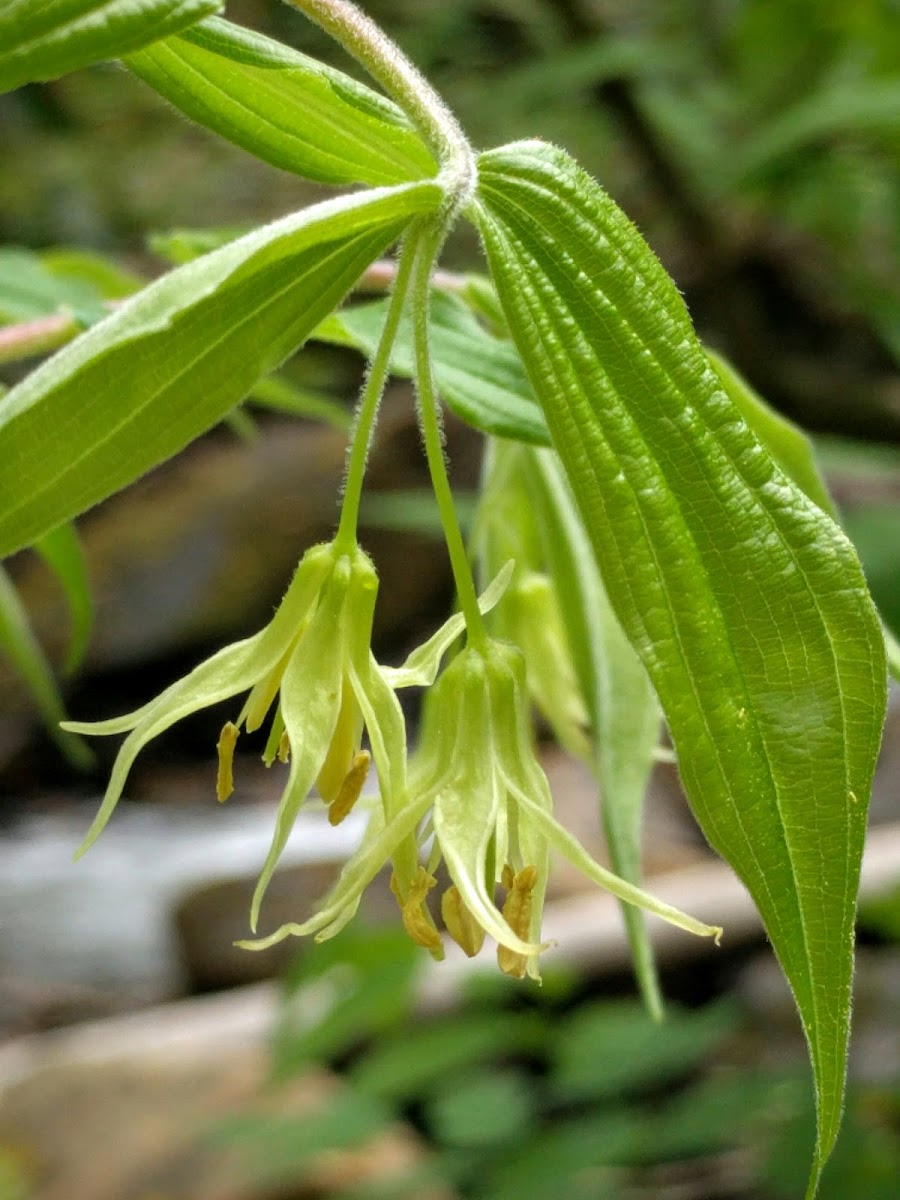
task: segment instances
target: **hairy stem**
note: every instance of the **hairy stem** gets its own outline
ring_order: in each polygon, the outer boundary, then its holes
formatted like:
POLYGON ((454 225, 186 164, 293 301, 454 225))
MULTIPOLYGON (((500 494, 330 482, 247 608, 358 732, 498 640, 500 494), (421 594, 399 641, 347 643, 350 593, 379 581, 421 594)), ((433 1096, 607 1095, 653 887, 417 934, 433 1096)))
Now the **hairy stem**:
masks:
POLYGON ((400 321, 406 301, 420 237, 414 230, 405 239, 394 277, 394 285, 383 329, 374 355, 369 366, 359 402, 351 436, 345 487, 340 520, 335 545, 349 551, 355 543, 363 481, 377 414, 389 370, 390 358, 400 321))
POLYGON ((476 648, 483 648, 488 639, 478 603, 477 594, 454 504, 446 467, 439 403, 433 375, 429 339, 430 294, 432 284, 431 271, 447 233, 447 223, 431 219, 419 241, 411 288, 415 350, 416 384, 419 407, 419 418, 430 472, 461 610, 465 618, 468 640, 476 648))
POLYGON ((451 208, 455 211, 471 198, 475 178, 474 155, 456 119, 427 81, 402 52, 364 12, 348 0, 288 0, 346 49, 404 110, 419 130, 438 160, 451 208))
POLYGON ((74 338, 82 331, 83 327, 76 318, 65 313, 58 313, 33 320, 6 326, 0 329, 0 364, 22 360, 56 349, 74 338))

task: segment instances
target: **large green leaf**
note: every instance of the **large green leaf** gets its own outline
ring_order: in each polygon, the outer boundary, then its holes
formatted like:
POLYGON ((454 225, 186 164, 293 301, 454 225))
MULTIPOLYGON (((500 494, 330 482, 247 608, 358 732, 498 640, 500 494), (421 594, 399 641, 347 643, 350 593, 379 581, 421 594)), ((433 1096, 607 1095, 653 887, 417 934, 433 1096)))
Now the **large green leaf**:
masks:
POLYGON ((216 422, 266 374, 292 352, 347 291, 364 268, 396 238, 414 215, 435 207, 441 193, 436 184, 422 183, 346 196, 281 219, 162 277, 63 349, 0 400, 0 556, 6 555, 111 494, 179 450, 216 422))
MULTIPOLYGON (((433 288, 430 304, 430 343, 435 376, 442 399, 454 413, 477 428, 494 435, 547 445, 550 436, 518 355, 508 340, 496 338, 481 326, 468 305, 454 295, 433 288)), ((387 311, 386 301, 378 301, 349 307, 328 317, 312 334, 316 339, 353 347, 371 356, 377 344, 387 311)), ((407 317, 400 325, 391 359, 391 371, 406 378, 414 375, 414 356, 411 319, 407 317)))
POLYGON ((214 17, 180 36, 161 41, 128 58, 126 65, 186 115, 267 162, 310 179, 330 183, 392 184, 435 176, 438 167, 426 146, 404 115, 394 104, 346 75, 265 37, 214 17))
POLYGON ((810 1195, 839 1128, 849 1027, 854 915, 868 801, 887 697, 882 636, 854 550, 839 528, 780 472, 729 399, 698 340, 673 282, 623 213, 564 152, 530 141, 481 156, 478 218, 503 307, 582 512, 615 612, 651 677, 670 727, 686 792, 705 835, 741 876, 756 902, 797 1001, 812 1058, 818 1107, 818 1137, 810 1195))
POLYGON ((0 92, 8 91, 25 83, 52 79, 72 70, 134 51, 155 40, 176 33, 221 8, 221 0, 41 0, 7 0, 0 12, 0 92))

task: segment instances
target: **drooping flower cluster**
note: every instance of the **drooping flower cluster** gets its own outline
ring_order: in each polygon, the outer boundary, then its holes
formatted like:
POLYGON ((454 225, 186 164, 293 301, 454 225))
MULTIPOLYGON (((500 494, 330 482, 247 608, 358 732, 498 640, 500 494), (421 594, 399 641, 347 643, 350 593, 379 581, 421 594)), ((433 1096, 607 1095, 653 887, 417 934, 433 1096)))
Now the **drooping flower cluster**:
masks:
MULTIPOLYGON (((101 808, 78 854, 88 849, 110 819, 136 755, 152 739, 186 715, 247 691, 242 708, 220 735, 217 795, 224 801, 232 790, 233 754, 242 728, 252 732, 271 720, 263 760, 289 762, 288 778, 279 805, 273 839, 251 903, 250 924, 255 933, 261 902, 299 811, 315 784, 335 825, 344 819, 359 797, 369 769, 370 752, 361 747, 366 732, 380 788, 364 839, 315 913, 302 923, 289 923, 267 937, 238 944, 260 950, 290 935, 333 936, 354 916, 365 888, 388 862, 405 930, 437 959, 443 956, 443 936, 428 901, 442 861, 450 880, 439 901, 440 924, 468 955, 477 954, 487 934, 497 942, 499 967, 509 975, 538 977, 542 915, 551 847, 564 855, 596 883, 692 932, 709 935, 717 932, 651 897, 602 868, 553 817, 550 790, 532 747, 525 661, 517 647, 488 638, 466 646, 435 681, 443 656, 466 626, 462 615, 453 616, 398 669, 381 668, 369 649, 378 578, 370 559, 357 547, 345 552, 332 543, 308 550, 270 624, 258 634, 221 650, 147 705, 126 716, 98 723, 66 723, 70 731, 98 735, 126 733, 101 808), (395 690, 405 686, 430 686, 419 749, 407 771, 405 726, 395 690)), ((513 566, 509 563, 480 599, 482 612, 492 608, 507 587, 513 566)))
MULTIPOLYGON (((382 804, 373 814, 365 839, 316 913, 303 923, 288 923, 267 938, 239 944, 261 950, 290 935, 316 935, 318 941, 334 935, 356 910, 362 893, 388 860, 393 863, 392 885, 400 905, 404 926, 412 938, 440 958, 443 943, 426 897, 437 887, 436 870, 443 860, 451 882, 441 896, 440 912, 445 930, 469 956, 478 953, 486 934, 497 941, 499 966, 507 975, 539 977, 538 956, 546 947, 540 936, 551 849, 559 851, 596 883, 696 934, 712 935, 718 932, 631 886, 601 866, 553 817, 551 791, 532 747, 524 658, 515 647, 489 639, 484 647, 467 647, 448 666, 429 695, 425 710, 420 748, 411 764, 405 801, 391 811, 382 804), (498 886, 506 893, 499 908, 494 898, 498 886), (426 850, 425 866, 420 863, 420 847, 426 850)), ((395 682, 408 682, 401 672, 395 672, 395 682)))

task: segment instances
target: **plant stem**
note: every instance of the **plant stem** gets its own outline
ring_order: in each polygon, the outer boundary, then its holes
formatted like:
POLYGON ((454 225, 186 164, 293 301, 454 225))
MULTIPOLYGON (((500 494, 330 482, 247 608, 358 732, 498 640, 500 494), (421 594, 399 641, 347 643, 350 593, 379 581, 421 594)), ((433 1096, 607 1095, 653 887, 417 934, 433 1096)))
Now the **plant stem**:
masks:
POLYGON ((411 288, 414 332, 416 379, 420 423, 430 472, 461 610, 464 615, 469 643, 476 649, 484 649, 488 639, 478 601, 476 589, 457 516, 447 473, 439 404, 433 374, 429 342, 431 271, 447 233, 447 224, 432 218, 419 242, 411 288))
POLYGON ((415 124, 440 163, 450 207, 455 211, 470 199, 474 187, 475 173, 473 153, 456 119, 427 81, 402 52, 370 18, 349 0, 288 0, 291 4, 317 24, 350 53, 399 105, 415 124))
POLYGON ((384 326, 374 355, 369 366, 357 409, 350 441, 345 487, 338 530, 335 539, 335 547, 348 552, 355 544, 361 496, 366 466, 377 414, 388 374, 391 354, 406 301, 420 237, 415 230, 404 239, 384 326))
POLYGON ((82 331, 83 327, 75 317, 64 313, 58 313, 33 320, 0 328, 0 364, 17 361, 48 352, 70 341, 82 331))

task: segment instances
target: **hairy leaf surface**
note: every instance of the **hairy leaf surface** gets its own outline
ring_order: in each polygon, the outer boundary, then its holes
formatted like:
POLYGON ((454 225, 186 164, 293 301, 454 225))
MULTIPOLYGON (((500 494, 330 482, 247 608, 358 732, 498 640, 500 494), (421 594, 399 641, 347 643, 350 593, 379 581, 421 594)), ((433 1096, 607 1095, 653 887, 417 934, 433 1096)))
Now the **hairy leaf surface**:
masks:
POLYGON ((383 184, 401 183, 435 176, 438 167, 425 144, 397 106, 351 77, 261 35, 213 17, 178 37, 160 41, 127 59, 127 66, 190 118, 272 165, 320 182, 383 184))
POLYGON ((753 896, 797 1000, 814 1068, 819 1126, 811 1194, 840 1124, 849 1025, 854 916, 869 794, 886 702, 884 649, 879 626, 854 550, 839 528, 780 471, 731 402, 695 335, 678 291, 637 231, 605 193, 563 152, 533 141, 503 148, 480 157, 480 226, 504 310, 577 499, 616 614, 652 679, 669 724, 686 793, 709 841, 735 868, 753 896))
POLYGON ((53 79, 69 71, 134 51, 155 40, 176 33, 221 8, 221 0, 42 0, 7 0, 0 12, 0 93, 29 82, 53 79))
POLYGON ((436 206, 441 193, 436 185, 425 183, 341 197, 282 219, 163 276, 51 358, 0 401, 0 556, 6 555, 111 494, 185 446, 245 396, 261 376, 278 366, 345 294, 365 267, 396 239, 413 216, 436 206))

